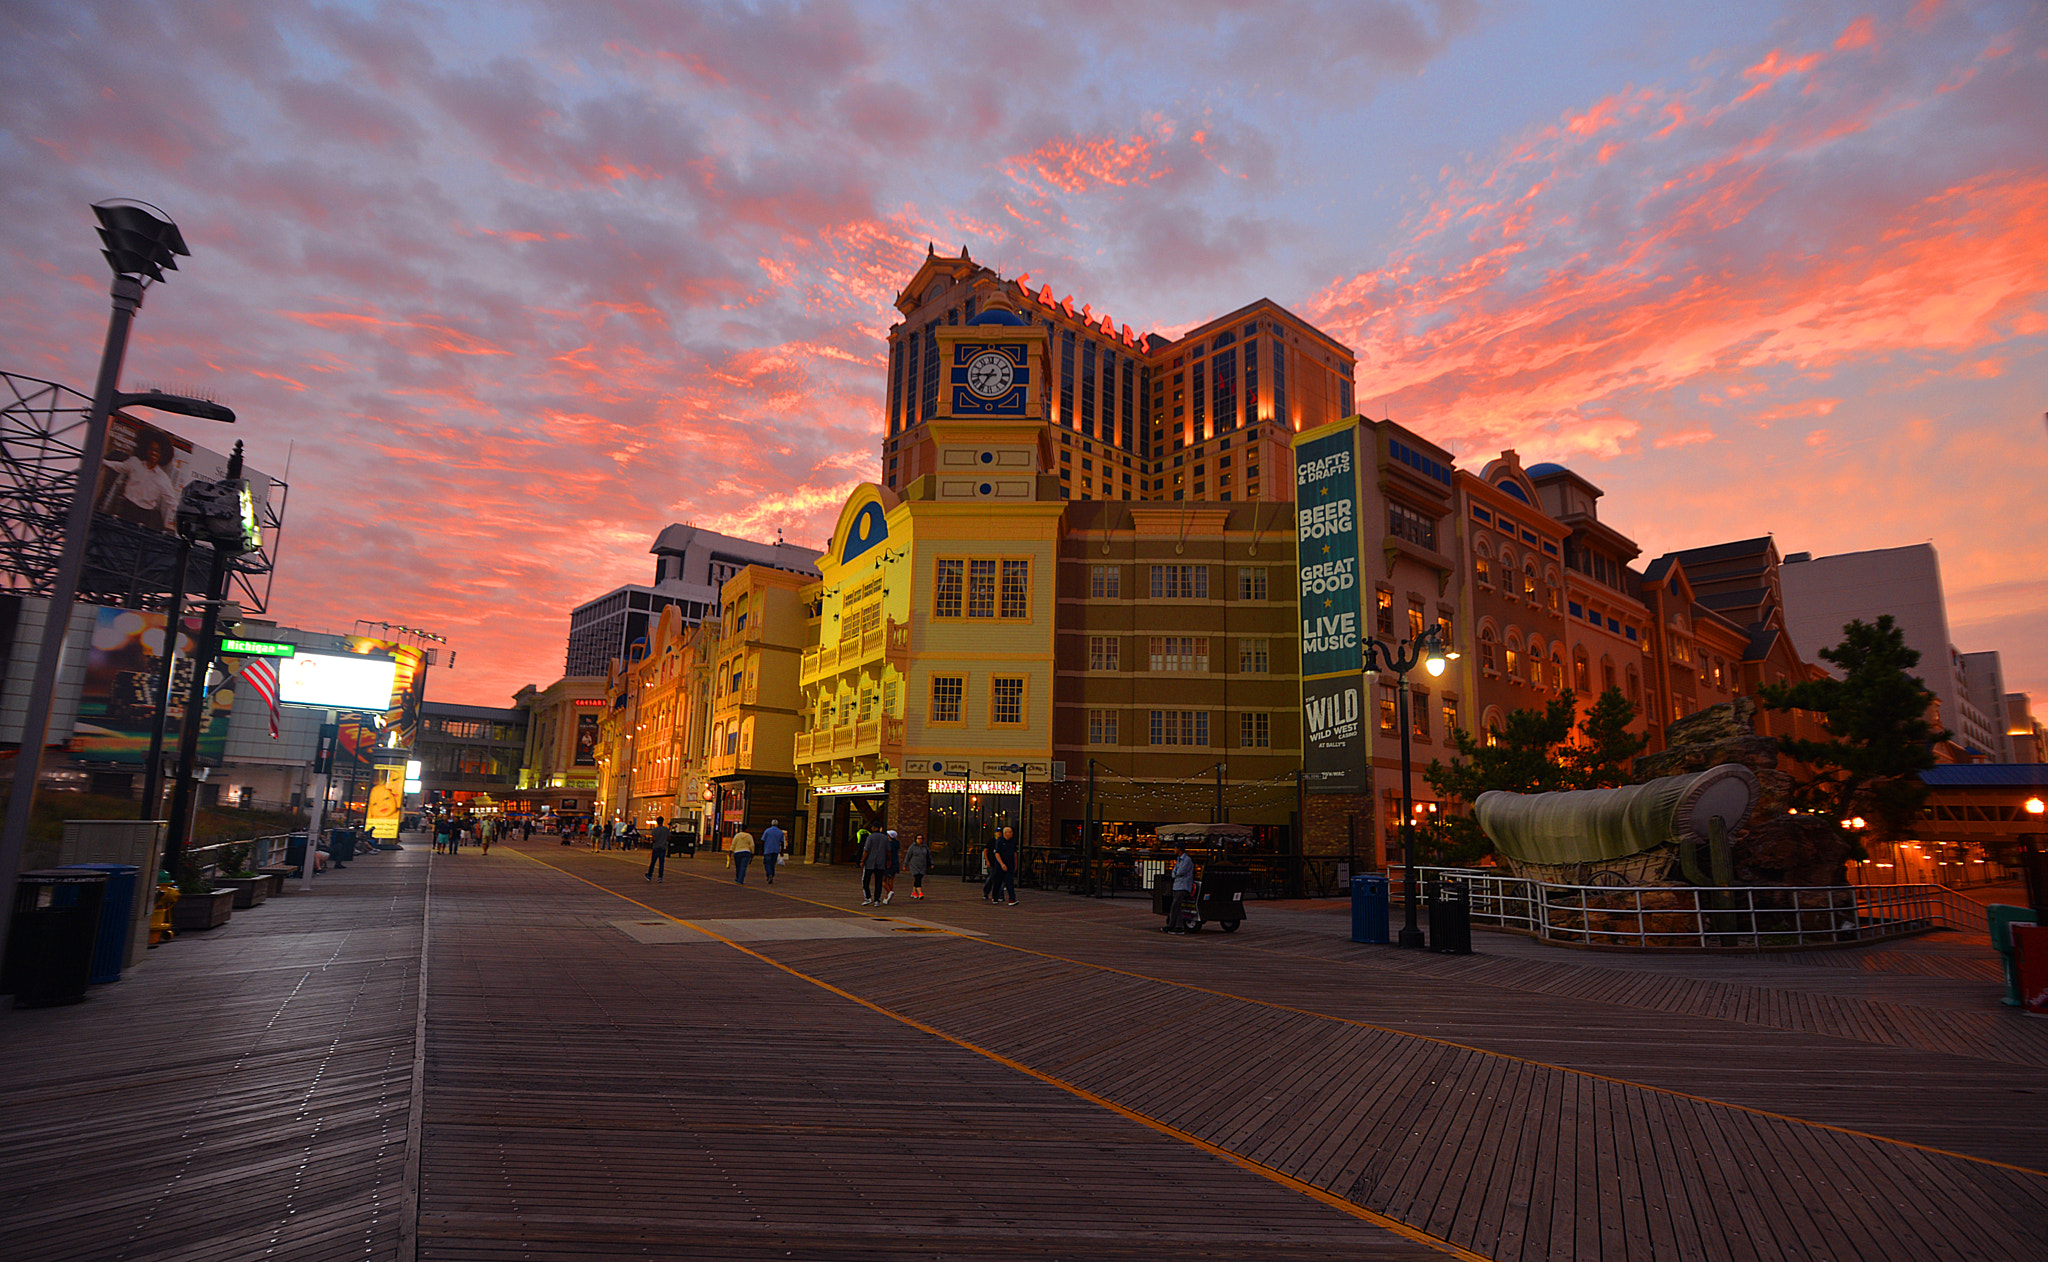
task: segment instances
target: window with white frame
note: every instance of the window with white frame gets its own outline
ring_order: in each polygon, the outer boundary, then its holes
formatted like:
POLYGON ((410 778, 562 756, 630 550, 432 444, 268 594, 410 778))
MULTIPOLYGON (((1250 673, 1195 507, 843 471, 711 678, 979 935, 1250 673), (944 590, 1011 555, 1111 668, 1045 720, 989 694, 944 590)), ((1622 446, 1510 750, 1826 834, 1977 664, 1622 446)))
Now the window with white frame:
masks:
POLYGON ((1208 595, 1208 567, 1204 565, 1171 564, 1151 566, 1151 596, 1156 599, 1206 599, 1208 595))
POLYGON ((1208 637, 1174 636, 1150 637, 1149 645, 1150 670, 1154 672, 1208 672, 1208 637))
POLYGON ((1270 672, 1270 640, 1266 638, 1248 638, 1239 640, 1239 673, 1264 674, 1270 672))
POLYGON ((1157 746, 1207 746, 1209 742, 1209 714, 1205 711, 1183 710, 1151 710, 1150 715, 1150 744, 1157 746))
POLYGON ((1240 712, 1240 748, 1269 748, 1271 744, 1270 715, 1262 712, 1240 712))
POLYGON ((1119 711, 1106 709, 1090 709, 1088 713, 1088 742, 1092 745, 1113 745, 1118 743, 1119 735, 1119 711))
POLYGON ((1089 670, 1101 672, 1112 672, 1120 670, 1120 638, 1113 636, 1090 636, 1089 641, 1089 670))

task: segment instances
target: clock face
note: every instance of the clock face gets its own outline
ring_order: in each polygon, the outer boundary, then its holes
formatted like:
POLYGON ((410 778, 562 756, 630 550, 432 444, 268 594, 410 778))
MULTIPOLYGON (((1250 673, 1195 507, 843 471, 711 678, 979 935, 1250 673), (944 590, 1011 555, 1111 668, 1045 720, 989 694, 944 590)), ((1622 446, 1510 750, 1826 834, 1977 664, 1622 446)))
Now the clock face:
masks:
POLYGON ((975 356, 969 363, 966 370, 967 385, 976 396, 987 399, 1000 398, 1012 389, 1015 379, 1014 365, 1007 355, 999 351, 990 350, 975 356))

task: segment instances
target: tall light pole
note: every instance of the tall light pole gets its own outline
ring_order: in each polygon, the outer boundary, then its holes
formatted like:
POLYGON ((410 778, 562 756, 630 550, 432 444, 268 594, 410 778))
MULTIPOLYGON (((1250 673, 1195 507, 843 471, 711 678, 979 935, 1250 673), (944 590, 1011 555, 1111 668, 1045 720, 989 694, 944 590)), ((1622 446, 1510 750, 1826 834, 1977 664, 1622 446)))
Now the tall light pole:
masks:
POLYGON ((106 202, 93 206, 113 280, 110 289, 112 311, 82 445, 80 472, 66 519, 64 547, 50 593, 42 639, 23 724, 4 829, 0 829, 0 942, 6 942, 11 923, 14 885, 29 828, 70 619, 86 557, 98 471, 112 412, 124 406, 147 406, 232 423, 234 412, 215 403, 154 392, 124 395, 116 388, 134 315, 142 303, 145 279, 161 282, 165 270, 175 270, 175 256, 191 254, 175 224, 140 202, 106 202))
POLYGON ((1402 776, 1401 836, 1404 866, 1405 924, 1397 939, 1401 948, 1421 949, 1426 941, 1417 921, 1417 873, 1415 860, 1412 791, 1412 765, 1409 712, 1409 674, 1420 662, 1432 677, 1441 676, 1452 654, 1442 644, 1438 628, 1433 626, 1419 636, 1401 641, 1398 648, 1372 637, 1365 638, 1367 672, 1391 672, 1397 676, 1397 719, 1400 741, 1402 776))

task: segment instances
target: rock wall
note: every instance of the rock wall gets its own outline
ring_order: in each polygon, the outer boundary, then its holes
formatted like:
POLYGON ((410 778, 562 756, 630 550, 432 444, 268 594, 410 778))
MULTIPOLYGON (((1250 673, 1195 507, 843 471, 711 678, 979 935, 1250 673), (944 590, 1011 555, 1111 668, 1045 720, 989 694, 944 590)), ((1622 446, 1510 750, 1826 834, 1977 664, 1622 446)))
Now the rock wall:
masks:
POLYGON ((1789 813, 1792 778, 1781 769, 1777 740, 1755 732, 1756 701, 1744 695, 1678 719, 1666 727, 1666 749, 1637 757, 1631 765, 1636 781, 1700 771, 1725 763, 1742 764, 1756 774, 1762 794, 1748 824, 1730 838, 1736 879, 1741 885, 1846 885, 1846 865, 1854 844, 1831 820, 1789 813))

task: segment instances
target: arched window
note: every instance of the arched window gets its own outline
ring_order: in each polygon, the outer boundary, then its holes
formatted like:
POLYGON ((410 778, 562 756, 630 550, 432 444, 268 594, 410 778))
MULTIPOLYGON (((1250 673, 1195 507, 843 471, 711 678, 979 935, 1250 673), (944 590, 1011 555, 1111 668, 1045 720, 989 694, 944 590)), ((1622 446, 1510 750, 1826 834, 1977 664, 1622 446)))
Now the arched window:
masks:
POLYGON ((1577 646, 1574 651, 1573 660, 1573 679, 1574 689, 1582 695, 1591 692, 1591 680, 1588 656, 1583 646, 1577 646))
POLYGON ((1547 606, 1552 613, 1558 612, 1560 607, 1560 592, 1561 584, 1558 572, 1554 567, 1546 570, 1545 578, 1547 606))
POLYGON ((1523 569, 1523 595, 1533 603, 1536 599, 1538 587, 1535 564, 1531 561, 1525 561, 1523 569))
POLYGON ((1641 691, 1639 675, 1636 667, 1632 665, 1626 668, 1626 697, 1632 703, 1641 704, 1641 691))
POLYGON ((1519 671, 1522 641, 1520 633, 1511 627, 1504 636, 1504 673, 1509 680, 1519 682, 1519 671))
POLYGON ((1481 626, 1479 634, 1480 664, 1486 674, 1498 674, 1498 668, 1496 636, 1493 628, 1489 623, 1481 626))
POLYGON ((1611 657, 1603 655, 1601 663, 1602 673, 1602 692, 1616 688, 1617 682, 1615 663, 1611 657))
POLYGON ((1557 644, 1553 643, 1550 650, 1550 666, 1551 688, 1556 691, 1562 691, 1564 686, 1564 672, 1561 649, 1557 644))
POLYGON ((1475 544, 1474 570, 1476 582, 1482 587, 1491 587, 1491 548, 1482 540, 1475 544))
POLYGON ((1497 708, 1489 707, 1483 720, 1484 742, 1486 746, 1493 747, 1500 744, 1503 721, 1501 713, 1497 708))

